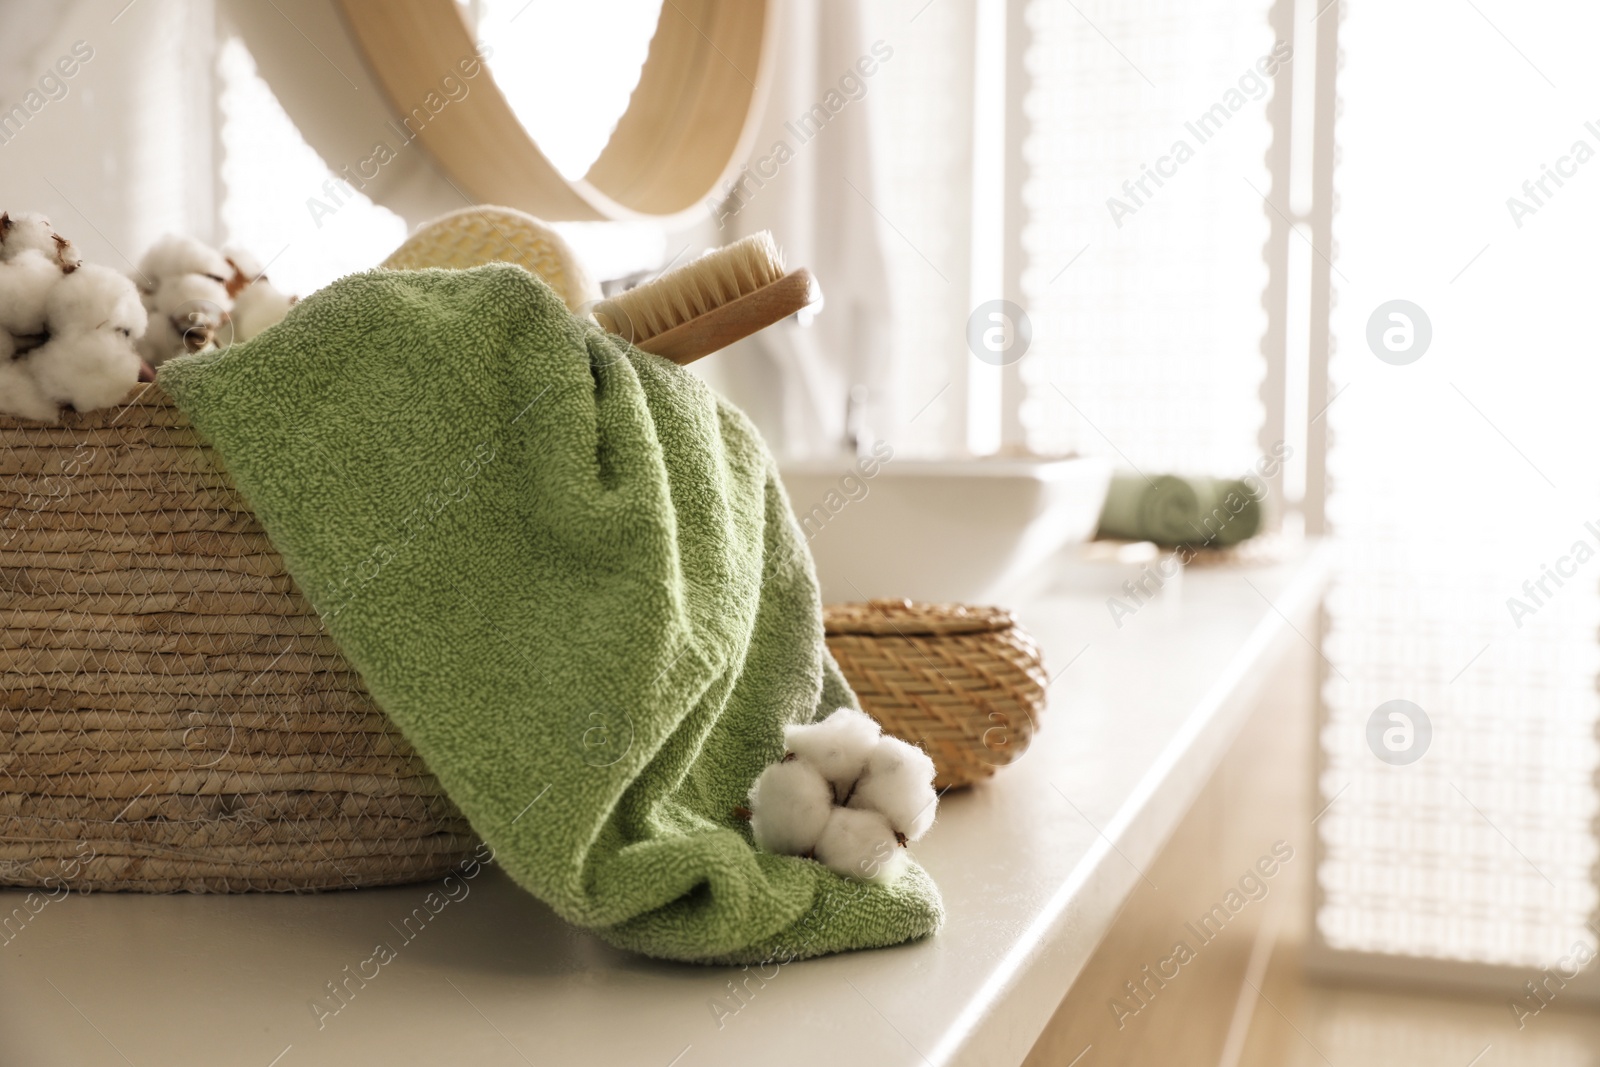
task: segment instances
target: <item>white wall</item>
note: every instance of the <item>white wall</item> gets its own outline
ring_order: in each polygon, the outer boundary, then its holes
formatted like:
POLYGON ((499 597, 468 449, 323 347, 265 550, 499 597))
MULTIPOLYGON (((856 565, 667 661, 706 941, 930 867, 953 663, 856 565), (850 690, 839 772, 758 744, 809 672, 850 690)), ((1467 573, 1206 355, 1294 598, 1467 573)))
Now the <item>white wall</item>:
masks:
POLYGON ((212 108, 213 7, 209 0, 140 0, 124 9, 124 0, 23 0, 0 5, 0 112, 20 106, 28 118, 5 125, 7 140, 0 144, 0 209, 41 211, 93 261, 124 270, 152 240, 164 232, 182 231, 210 240, 215 226, 215 144, 212 108), (87 55, 70 78, 61 78, 55 65, 72 54, 78 41, 78 55, 87 55))

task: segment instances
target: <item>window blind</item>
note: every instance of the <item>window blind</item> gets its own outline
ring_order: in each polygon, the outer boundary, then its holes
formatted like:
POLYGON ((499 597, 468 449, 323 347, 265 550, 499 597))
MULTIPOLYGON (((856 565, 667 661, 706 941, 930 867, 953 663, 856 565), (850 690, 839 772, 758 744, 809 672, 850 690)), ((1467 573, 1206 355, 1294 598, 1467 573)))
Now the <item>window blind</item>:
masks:
POLYGON ((1584 236, 1600 223, 1600 200, 1548 182, 1536 212, 1519 220, 1510 203, 1581 140, 1600 150, 1586 115, 1565 104, 1545 75, 1576 89, 1588 62, 1575 50, 1600 24, 1596 12, 1563 5, 1560 22, 1493 6, 1479 12, 1428 2, 1401 6, 1361 0, 1342 3, 1328 517, 1341 554, 1328 607, 1319 934, 1329 949, 1438 960, 1548 968, 1580 941, 1593 951, 1600 479, 1595 478, 1592 403, 1600 382, 1583 338, 1598 272, 1584 236), (1398 698, 1423 709, 1432 736, 1412 762, 1379 759, 1367 725, 1381 706, 1398 698), (1410 363, 1387 351, 1383 329, 1396 325, 1432 334, 1428 346, 1410 363), (1404 40, 1429 39, 1429 63, 1407 59, 1404 40), (1398 298, 1410 302, 1409 327, 1383 310, 1398 298), (1434 171, 1425 186, 1398 188, 1396 176, 1434 171))
POLYGON ((1258 458, 1265 312, 1268 169, 1270 76, 1286 58, 1268 26, 1269 3, 1232 0, 1083 0, 1069 4, 1037 0, 1026 5, 1027 64, 1022 291, 1033 329, 1032 346, 1019 368, 1024 386, 1021 419, 1028 444, 1038 451, 1105 455, 1121 466, 1230 475, 1242 473, 1258 458))

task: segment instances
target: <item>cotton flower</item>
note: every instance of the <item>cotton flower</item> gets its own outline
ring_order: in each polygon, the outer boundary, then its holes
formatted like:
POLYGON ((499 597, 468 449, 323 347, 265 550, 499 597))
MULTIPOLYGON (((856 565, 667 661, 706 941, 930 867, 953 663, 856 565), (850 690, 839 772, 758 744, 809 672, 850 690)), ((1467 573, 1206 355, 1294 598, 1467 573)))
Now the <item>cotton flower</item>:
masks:
POLYGON ((224 346, 253 337, 282 319, 296 300, 270 284, 258 259, 247 251, 232 247, 222 253, 192 238, 170 235, 158 240, 141 259, 138 272, 140 293, 150 317, 150 326, 140 345, 141 355, 155 367, 171 358, 206 348, 214 343, 224 346))
POLYGON ((862 712, 849 708, 840 708, 818 723, 788 726, 785 730, 785 748, 818 769, 834 788, 836 799, 842 802, 862 772, 868 756, 880 735, 880 729, 876 722, 862 712))
POLYGON ((98 329, 85 332, 55 335, 27 358, 43 394, 59 404, 69 405, 80 412, 111 406, 123 400, 139 380, 141 361, 128 338, 117 332, 98 329))
POLYGON ((158 281, 146 304, 148 310, 159 310, 167 314, 176 313, 190 305, 205 305, 211 312, 211 320, 219 322, 224 318, 232 302, 225 283, 208 274, 188 273, 165 276, 158 281), (152 299, 156 307, 149 307, 152 299))
POLYGON ((237 342, 247 341, 283 319, 297 300, 283 293, 271 284, 264 276, 241 289, 235 297, 232 311, 233 339, 237 342))
POLYGON ((141 354, 154 366, 159 366, 168 359, 205 348, 220 337, 225 345, 231 341, 231 333, 227 330, 232 302, 225 283, 208 274, 186 273, 159 277, 141 289, 141 298, 153 325, 140 345, 141 354))
POLYGON ((815 768, 799 759, 771 764, 757 779, 749 794, 752 832, 757 845, 770 852, 789 855, 803 855, 813 850, 833 809, 833 793, 829 784, 815 768))
POLYGON ((131 340, 142 334, 146 326, 146 315, 137 290, 131 281, 116 271, 99 265, 89 264, 73 272, 62 276, 50 292, 46 309, 46 325, 50 333, 82 332, 101 328, 131 340))
POLYGON ((235 245, 229 245, 222 248, 222 255, 234 272, 228 281, 229 292, 235 295, 249 285, 259 279, 265 278, 265 265, 250 251, 235 245))
POLYGON ((905 857, 888 819, 879 812, 835 806, 815 846, 816 859, 840 875, 858 880, 885 883, 894 881, 904 870, 905 857))
POLYGON ((58 422, 58 406, 45 395, 32 373, 31 364, 26 358, 16 358, 16 345, 10 334, 0 330, 0 412, 22 418, 51 423, 58 422))
POLYGON ((53 259, 37 249, 25 248, 0 263, 0 327, 17 336, 43 333, 46 303, 51 290, 65 278, 62 270, 53 259))
POLYGON ((52 234, 53 240, 55 246, 53 258, 65 273, 71 273, 83 265, 82 257, 77 253, 75 245, 68 239, 58 234, 52 234))
POLYGON ((122 400, 146 370, 135 349, 135 341, 145 332, 147 317, 136 286, 116 271, 93 265, 83 265, 70 241, 53 231, 48 219, 36 213, 0 213, 0 410, 25 418, 55 423, 63 404, 84 411, 109 406, 122 400))
POLYGON ((179 330, 168 316, 153 313, 149 318, 146 333, 138 340, 137 347, 140 357, 153 366, 159 366, 168 359, 188 351, 185 342, 185 331, 179 330))
POLYGON ((139 262, 139 273, 148 283, 141 285, 141 290, 152 293, 162 279, 191 274, 208 276, 220 286, 225 284, 234 271, 226 257, 218 251, 191 237, 169 234, 158 239, 146 252, 139 262))
POLYGON ((785 731, 786 753, 782 761, 766 767, 749 793, 749 813, 755 845, 770 852, 813 858, 847 878, 884 883, 892 881, 905 870, 904 845, 925 835, 936 817, 937 797, 933 790, 934 765, 925 752, 899 739, 882 734, 874 719, 854 709, 840 708, 818 723, 788 726, 785 731))
POLYGON ((227 290, 233 300, 231 315, 233 322, 232 336, 235 342, 247 341, 283 319, 297 301, 297 297, 284 293, 271 283, 260 260, 247 250, 229 245, 222 252, 235 273, 227 281, 227 290))
POLYGON ((9 260, 25 251, 36 251, 51 259, 56 258, 57 248, 55 235, 48 218, 33 212, 0 213, 0 260, 9 260))
POLYGON ((50 339, 27 355, 24 362, 42 394, 56 405, 68 405, 83 412, 119 403, 139 381, 142 364, 134 344, 146 329, 145 313, 134 284, 112 269, 90 264, 63 276, 51 290, 47 300, 45 322, 50 339))
POLYGON ((932 785, 935 774, 934 762, 920 749, 898 738, 883 735, 867 757, 865 767, 848 801, 851 808, 872 810, 884 814, 894 831, 909 841, 919 840, 933 824, 937 806, 937 796, 932 785))
POLYGON ((171 358, 203 349, 213 343, 229 321, 232 298, 228 285, 236 270, 220 252, 193 238, 180 235, 166 235, 157 240, 140 259, 137 274, 140 295, 149 318, 149 328, 139 343, 139 354, 155 368, 171 358))

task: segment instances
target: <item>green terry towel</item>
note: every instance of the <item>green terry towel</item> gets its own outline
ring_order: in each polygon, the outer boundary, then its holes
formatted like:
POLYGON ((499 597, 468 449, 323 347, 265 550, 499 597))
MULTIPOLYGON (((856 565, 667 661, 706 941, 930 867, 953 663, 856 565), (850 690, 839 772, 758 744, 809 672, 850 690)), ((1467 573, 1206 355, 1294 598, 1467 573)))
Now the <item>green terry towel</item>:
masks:
POLYGON ((935 886, 918 866, 889 888, 848 882, 812 860, 756 852, 736 811, 761 768, 783 756, 782 727, 856 702, 824 646, 817 583, 771 458, 747 418, 685 370, 573 319, 554 292, 518 266, 494 265, 463 271, 372 272, 346 277, 300 303, 283 322, 246 344, 168 362, 158 379, 220 456, 299 584, 371 691, 514 879, 567 919, 622 947, 674 960, 745 963, 896 944, 937 930, 943 911, 935 886))
POLYGON ((1262 500, 1246 481, 1231 479, 1192 479, 1200 510, 1199 524, 1205 535, 1205 544, 1216 547, 1232 546, 1250 538, 1260 532, 1264 519, 1262 500))
POLYGON ((1113 477, 1102 513, 1098 533, 1100 537, 1154 542, 1166 545, 1199 545, 1224 546, 1236 544, 1258 533, 1263 520, 1262 503, 1246 482, 1237 480, 1181 477, 1172 475, 1119 474, 1113 477))

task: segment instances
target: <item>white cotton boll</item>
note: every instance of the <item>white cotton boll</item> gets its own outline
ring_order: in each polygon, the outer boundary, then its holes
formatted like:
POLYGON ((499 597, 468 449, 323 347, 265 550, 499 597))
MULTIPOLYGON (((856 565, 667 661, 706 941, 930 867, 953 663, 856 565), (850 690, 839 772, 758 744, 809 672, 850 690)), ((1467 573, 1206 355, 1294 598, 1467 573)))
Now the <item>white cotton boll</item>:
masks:
POLYGON ((62 277, 49 294, 46 311, 47 328, 53 334, 98 331, 121 335, 130 342, 146 330, 147 317, 136 287, 130 280, 116 271, 102 266, 88 264, 62 277))
POLYGON ((265 266, 250 250, 231 245, 223 248, 222 253, 224 257, 234 269, 237 274, 242 275, 246 282, 253 282, 263 277, 265 266))
POLYGON ((139 381, 141 362, 131 340, 121 333, 100 329, 57 334, 27 357, 34 377, 47 397, 59 404, 67 404, 81 412, 112 406, 123 400, 139 381))
POLYGON ((55 236, 49 219, 37 213, 30 212, 0 213, 0 259, 9 260, 27 250, 37 251, 49 258, 54 258, 57 250, 55 236))
POLYGON ((905 868, 905 856, 886 817, 877 812, 835 807, 816 844, 815 857, 838 874, 858 880, 885 883, 894 881, 905 868))
POLYGON ((229 285, 237 279, 235 265, 220 252, 191 237, 168 234, 154 243, 141 258, 137 273, 138 287, 151 324, 139 347, 140 355, 155 368, 171 358, 202 349, 214 343, 229 344, 234 338, 227 328, 234 297, 229 285))
POLYGON ((0 327, 18 336, 44 332, 47 300, 54 287, 66 277, 59 266, 42 252, 28 248, 0 263, 0 327))
POLYGON ((249 340, 284 318, 295 303, 293 298, 283 293, 263 279, 248 285, 236 295, 231 315, 233 323, 233 338, 237 343, 249 340))
POLYGON ((33 376, 49 400, 85 411, 110 406, 122 400, 139 380, 141 364, 133 342, 146 331, 146 314, 134 284, 116 271, 96 265, 86 265, 62 277, 49 293, 46 309, 46 324, 51 339, 27 356, 33 376))
POLYGON ((812 851, 833 809, 832 788, 816 769, 799 760, 790 760, 771 765, 758 777, 749 794, 752 832, 757 845, 769 852, 788 855, 803 855, 812 851))
POLYGON ((52 257, 64 272, 70 273, 83 266, 83 261, 73 242, 59 235, 54 235, 55 250, 52 257))
POLYGON ((883 814, 894 829, 910 841, 916 841, 926 834, 936 818, 937 796, 932 785, 935 774, 934 762, 920 749, 898 738, 885 735, 880 738, 867 758, 865 768, 849 800, 849 807, 876 811, 883 814))
POLYGON ((878 724, 862 712, 848 708, 840 708, 818 723, 786 726, 785 733, 786 748, 819 770, 834 787, 836 798, 842 800, 861 773, 867 757, 881 733, 878 724))
POLYGON ((152 315, 146 333, 137 342, 137 349, 143 359, 153 367, 159 367, 166 361, 176 356, 186 353, 183 336, 166 316, 152 315))
POLYGON ((140 260, 139 271, 149 282, 146 291, 166 278, 192 274, 207 275, 221 285, 235 272, 222 253, 191 237, 169 234, 157 240, 140 260))
POLYGON ((161 277, 153 291, 144 294, 144 304, 150 312, 170 315, 199 311, 209 321, 221 323, 232 303, 225 284, 205 274, 188 273, 181 275, 161 277))
POLYGON ((158 367, 171 358, 188 353, 184 336, 166 315, 154 314, 149 319, 146 332, 137 342, 137 349, 142 358, 153 367, 158 367))
POLYGON ((235 338, 226 327, 230 320, 231 300, 224 285, 205 275, 187 274, 161 278, 155 288, 142 294, 143 304, 149 313, 150 329, 140 347, 141 355, 157 368, 168 359, 202 349, 219 337, 222 344, 229 344, 235 338))
POLYGON ((58 406, 46 397, 33 375, 28 361, 15 359, 15 343, 10 334, 0 329, 0 412, 23 418, 52 423, 58 422, 58 406))
POLYGON ((28 362, 7 359, 0 363, 0 412, 22 418, 51 423, 58 422, 58 406, 48 398, 30 372, 28 362))

